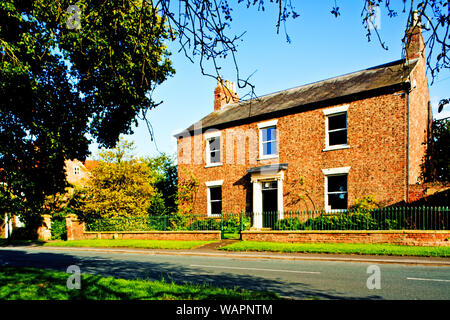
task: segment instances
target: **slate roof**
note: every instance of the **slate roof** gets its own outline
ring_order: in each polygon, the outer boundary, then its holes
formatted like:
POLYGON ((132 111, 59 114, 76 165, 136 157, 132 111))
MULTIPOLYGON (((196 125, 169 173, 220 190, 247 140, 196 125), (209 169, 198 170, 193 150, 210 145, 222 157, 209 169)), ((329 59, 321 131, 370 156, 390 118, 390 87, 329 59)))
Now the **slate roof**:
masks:
MULTIPOLYGON (((301 112, 303 106, 319 103, 338 98, 347 97, 360 93, 386 88, 409 83, 409 75, 417 63, 417 59, 408 61, 407 65, 404 58, 393 62, 351 73, 278 92, 263 96, 250 100, 227 105, 221 109, 211 113, 199 121, 202 129, 227 126, 234 122, 247 119, 269 115, 276 112, 291 111, 294 107, 296 112, 301 112)), ((195 123, 185 130, 192 132, 194 129, 195 123)))
POLYGON ((98 161, 94 160, 85 160, 83 163, 83 164, 86 168, 87 169, 90 171, 96 167, 98 166, 98 161))
POLYGON ((281 170, 286 170, 288 167, 288 163, 281 163, 283 164, 265 165, 266 166, 253 167, 247 170, 248 173, 257 173, 266 172, 264 173, 273 172, 277 172, 281 170))

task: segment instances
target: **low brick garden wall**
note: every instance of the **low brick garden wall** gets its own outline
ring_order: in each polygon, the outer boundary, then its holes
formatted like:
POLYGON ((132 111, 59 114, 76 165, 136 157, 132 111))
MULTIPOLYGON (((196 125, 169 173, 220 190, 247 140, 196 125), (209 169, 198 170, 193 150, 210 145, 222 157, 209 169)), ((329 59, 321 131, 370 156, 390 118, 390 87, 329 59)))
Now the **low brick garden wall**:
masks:
POLYGON ((169 240, 192 241, 196 240, 201 241, 212 241, 221 239, 221 231, 128 231, 122 232, 113 231, 103 232, 85 231, 84 223, 78 220, 76 216, 68 215, 66 218, 67 236, 67 240, 77 240, 100 239, 125 239, 148 240, 169 240))
POLYGON ((371 243, 375 244, 379 243, 418 246, 450 246, 450 231, 447 230, 441 231, 405 230, 393 230, 385 231, 381 230, 365 231, 346 231, 335 230, 331 231, 242 231, 242 240, 251 241, 285 242, 288 243, 301 242, 306 243, 310 242, 315 243, 371 243))

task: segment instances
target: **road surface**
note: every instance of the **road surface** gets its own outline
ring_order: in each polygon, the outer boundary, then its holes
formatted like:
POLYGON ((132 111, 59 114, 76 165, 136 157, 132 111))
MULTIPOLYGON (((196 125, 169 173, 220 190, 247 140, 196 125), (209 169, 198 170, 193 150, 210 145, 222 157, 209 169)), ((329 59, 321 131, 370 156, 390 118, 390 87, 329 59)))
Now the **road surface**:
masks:
POLYGON ((187 282, 207 283, 223 287, 239 287, 254 290, 267 290, 277 292, 282 296, 298 299, 384 299, 411 300, 415 299, 450 300, 450 266, 420 265, 411 265, 395 263, 327 261, 290 260, 216 256, 155 254, 150 251, 125 251, 119 252, 104 250, 96 251, 40 247, 0 247, 0 265, 45 268, 66 271, 69 265, 78 265, 83 273, 129 279, 172 280, 179 283, 187 282), (379 270, 379 279, 374 277, 379 270))

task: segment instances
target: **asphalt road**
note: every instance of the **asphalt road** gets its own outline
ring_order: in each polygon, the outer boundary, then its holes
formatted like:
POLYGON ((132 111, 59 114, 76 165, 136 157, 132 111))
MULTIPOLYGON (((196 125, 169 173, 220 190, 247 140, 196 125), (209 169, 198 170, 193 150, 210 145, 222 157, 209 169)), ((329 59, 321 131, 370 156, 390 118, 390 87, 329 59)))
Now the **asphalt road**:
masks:
POLYGON ((138 278, 156 280, 165 279, 181 283, 185 282, 206 283, 224 287, 239 287, 254 290, 268 290, 277 292, 282 296, 303 299, 307 298, 326 299, 366 299, 375 300, 379 299, 412 300, 416 299, 437 300, 450 300, 450 266, 408 265, 393 263, 322 261, 310 261, 224 257, 212 256, 150 254, 131 252, 110 252, 44 248, 39 247, 0 248, 0 265, 46 268, 66 271, 69 265, 78 265, 83 273, 130 279, 138 278), (373 270, 379 270, 379 288, 368 289, 367 284, 368 278, 371 277, 370 284, 376 285, 373 270), (377 266, 369 268, 372 264, 377 266))

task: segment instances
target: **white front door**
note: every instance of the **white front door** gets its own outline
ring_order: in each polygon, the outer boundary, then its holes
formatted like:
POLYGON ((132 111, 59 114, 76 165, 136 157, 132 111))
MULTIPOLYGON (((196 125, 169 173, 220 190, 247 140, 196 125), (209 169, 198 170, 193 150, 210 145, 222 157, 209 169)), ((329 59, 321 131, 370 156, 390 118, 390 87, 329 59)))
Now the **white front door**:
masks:
POLYGON ((254 228, 261 228, 265 227, 264 223, 263 214, 265 211, 274 212, 278 211, 278 218, 282 219, 283 203, 283 172, 273 177, 257 176, 252 176, 253 190, 253 202, 254 224, 254 228))

